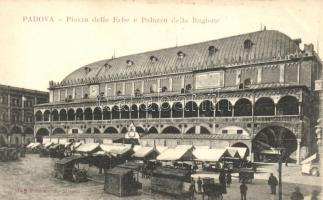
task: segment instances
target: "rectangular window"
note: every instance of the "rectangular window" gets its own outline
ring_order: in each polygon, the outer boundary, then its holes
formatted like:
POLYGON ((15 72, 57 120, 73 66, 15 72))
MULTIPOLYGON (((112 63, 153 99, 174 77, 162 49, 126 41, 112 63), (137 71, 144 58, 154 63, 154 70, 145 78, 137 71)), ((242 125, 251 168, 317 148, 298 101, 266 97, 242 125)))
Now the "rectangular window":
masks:
POLYGON ((74 134, 78 134, 78 129, 72 129, 72 133, 74 134))
POLYGON ((227 134, 228 132, 228 130, 222 130, 222 134, 227 134))
POLYGON ((243 130, 237 130, 237 134, 242 134, 243 132, 243 130))

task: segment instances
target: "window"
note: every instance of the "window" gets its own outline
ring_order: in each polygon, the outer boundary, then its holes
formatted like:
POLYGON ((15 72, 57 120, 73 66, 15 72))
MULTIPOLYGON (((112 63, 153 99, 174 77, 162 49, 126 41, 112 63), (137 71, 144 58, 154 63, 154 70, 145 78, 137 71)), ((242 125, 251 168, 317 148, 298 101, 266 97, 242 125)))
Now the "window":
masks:
POLYGON ((167 90, 168 90, 166 86, 165 86, 163 87, 162 88, 162 92, 167 92, 167 90))
POLYGON ((222 134, 227 134, 228 132, 228 130, 222 130, 222 134))
POLYGON ((132 60, 127 60, 126 62, 128 67, 132 66, 134 63, 132 60))
POLYGON ((117 96, 121 96, 122 94, 123 93, 119 90, 118 92, 117 90, 117 96))
POLYGON ((151 56, 150 59, 151 62, 154 63, 158 61, 158 58, 154 56, 151 56))
POLYGON ((244 48, 246 49, 250 49, 251 48, 253 44, 251 40, 248 39, 244 41, 244 48))
POLYGON ((245 79, 243 83, 244 83, 244 87, 247 87, 252 84, 252 80, 250 78, 246 78, 248 79, 245 79))
POLYGON ((185 87, 186 92, 190 92, 192 89, 192 85, 191 84, 187 84, 185 87))
POLYGON ((181 51, 180 50, 177 54, 179 59, 183 59, 185 56, 185 54, 181 51))
POLYGON ((89 94, 85 93, 83 98, 86 99, 88 98, 88 95, 89 94))
POLYGON ((140 89, 137 88, 134 93, 135 95, 136 96, 140 96, 140 89))
POLYGON ((78 129, 72 129, 72 134, 77 134, 78 133, 78 129))
POLYGON ((217 51, 218 49, 213 46, 209 46, 208 50, 209 52, 209 56, 210 56, 214 55, 217 51))
POLYGON ((237 130, 237 134, 242 134, 243 132, 243 130, 237 130))

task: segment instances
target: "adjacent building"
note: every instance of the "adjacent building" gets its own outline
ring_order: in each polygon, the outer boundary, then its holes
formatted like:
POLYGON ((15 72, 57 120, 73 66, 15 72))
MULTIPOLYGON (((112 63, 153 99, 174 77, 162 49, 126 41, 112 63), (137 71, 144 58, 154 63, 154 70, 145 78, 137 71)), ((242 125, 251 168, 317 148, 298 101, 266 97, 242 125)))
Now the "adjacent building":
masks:
POLYGON ((322 64, 312 44, 306 44, 301 48, 301 39, 292 39, 279 31, 271 30, 264 30, 205 42, 98 61, 77 69, 60 82, 49 81, 50 102, 35 106, 35 136, 40 142, 43 136, 50 136, 54 139, 71 138, 81 139, 88 143, 99 138, 123 138, 132 122, 141 136, 140 141, 143 145, 151 145, 174 146, 182 144, 192 144, 196 146, 208 146, 212 148, 231 146, 244 147, 248 148, 251 159, 263 160, 270 147, 284 148, 284 156, 295 156, 298 162, 305 154, 315 150, 315 128, 319 115, 316 105, 322 105, 315 90, 315 81, 320 78, 322 71, 322 64))
POLYGON ((9 86, 0 84, 0 146, 14 145, 19 145, 27 143, 34 141, 34 122, 35 124, 33 108, 35 104, 41 104, 49 102, 49 96, 48 92, 45 92, 27 89, 9 86))

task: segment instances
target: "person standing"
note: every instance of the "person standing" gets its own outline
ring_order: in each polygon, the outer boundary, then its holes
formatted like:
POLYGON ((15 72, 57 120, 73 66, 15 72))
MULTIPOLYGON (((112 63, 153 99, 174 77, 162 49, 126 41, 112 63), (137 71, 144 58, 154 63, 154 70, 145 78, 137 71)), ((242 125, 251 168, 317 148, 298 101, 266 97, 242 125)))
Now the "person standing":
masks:
POLYGON ((228 172, 227 175, 226 179, 227 187, 230 188, 230 185, 232 181, 232 176, 230 172, 228 172))
POLYGON ((240 188, 241 200, 246 200, 247 191, 248 189, 247 185, 243 182, 242 183, 240 186, 240 188))
POLYGON ((274 173, 271 173, 269 179, 268 178, 268 183, 270 186, 271 190, 271 194, 277 195, 276 194, 276 186, 278 185, 278 181, 277 178, 272 174, 274 173))
POLYGON ((319 192, 316 190, 314 190, 312 191, 311 200, 320 200, 318 198, 319 192))
POLYGON ((191 184, 193 188, 193 191, 196 192, 195 182, 194 178, 191 178, 191 184))
POLYGON ((197 182, 198 189, 198 193, 201 193, 202 185, 202 181, 199 176, 197 182))
POLYGON ((221 171, 219 177, 219 183, 222 185, 223 189, 223 193, 226 194, 226 176, 224 171, 221 171))
POLYGON ((295 191, 291 194, 291 200, 304 200, 304 196, 303 195, 300 191, 300 188, 299 187, 295 187, 295 191))

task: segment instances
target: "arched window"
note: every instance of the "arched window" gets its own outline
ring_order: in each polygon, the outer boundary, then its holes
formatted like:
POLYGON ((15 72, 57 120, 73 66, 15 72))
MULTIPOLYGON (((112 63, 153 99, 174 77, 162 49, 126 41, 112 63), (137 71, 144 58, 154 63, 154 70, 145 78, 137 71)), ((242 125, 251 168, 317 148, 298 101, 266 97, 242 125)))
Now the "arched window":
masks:
POLYGON ((152 103, 148 108, 148 112, 149 118, 159 118, 159 107, 156 103, 152 103))
POLYGON ((200 117, 213 117, 214 115, 214 106, 212 102, 208 100, 206 100, 202 102, 199 107, 199 113, 200 117))
POLYGON ((69 109, 67 114, 68 116, 68 121, 74 121, 75 119, 75 113, 74 109, 69 109))
POLYGON ((55 109, 54 109, 51 114, 52 116, 52 120, 55 121, 59 121, 59 115, 57 110, 55 109))
POLYGON ((41 111, 37 111, 35 115, 36 121, 42 121, 43 120, 42 117, 42 112, 41 111))
POLYGON ((181 102, 175 102, 172 107, 172 117, 175 118, 182 118, 183 116, 183 106, 181 102))
POLYGON ((120 117, 120 112, 119 107, 115 105, 112 109, 112 119, 119 119, 120 117))
POLYGON ((110 120, 111 118, 111 112, 109 107, 105 107, 103 110, 103 119, 106 120, 110 120))
POLYGON ((145 104, 140 104, 139 109, 139 118, 142 118, 140 119, 145 118, 147 117, 147 109, 145 104))
POLYGON ((250 49, 251 48, 253 44, 251 40, 249 39, 248 39, 244 41, 244 48, 246 49, 250 49))
POLYGON ((67 114, 65 109, 61 109, 63 110, 60 110, 60 121, 67 121, 67 114))
POLYGON ((275 113, 275 106, 274 102, 271 98, 265 97, 261 97, 263 98, 260 98, 256 101, 255 106, 254 115, 257 116, 267 116, 274 115, 275 113))
POLYGON ((164 134, 180 134, 180 130, 177 128, 173 126, 169 126, 165 128, 162 132, 164 134))
POLYGON ((95 121, 96 120, 102 120, 102 113, 101 108, 97 107, 94 109, 93 116, 95 121))
POLYGON ((127 105, 125 105, 121 107, 121 119, 129 119, 129 114, 130 114, 129 110, 129 106, 127 105))
POLYGON ((131 118, 133 119, 137 119, 138 118, 138 114, 139 114, 137 105, 133 104, 131 107, 131 118))
POLYGON ((47 109, 44 113, 44 121, 49 121, 50 117, 50 111, 48 110, 47 109))
POLYGON ((251 116, 252 114, 252 104, 248 99, 243 98, 239 99, 235 104, 234 109, 234 116, 251 116))
POLYGON ((190 101, 186 103, 184 110, 184 116, 187 117, 198 117, 198 107, 196 103, 192 101, 190 101))
POLYGON ((220 100, 220 101, 216 103, 216 116, 219 117, 227 117, 232 116, 232 105, 227 99, 224 99, 220 100))
POLYGON ((277 114, 280 115, 298 115, 299 113, 299 104, 297 98, 292 96, 285 96, 280 99, 277 104, 277 114))
POLYGON ((161 105, 161 118, 171 118, 171 108, 169 103, 165 102, 161 105))
POLYGON ((84 116, 83 118, 84 113, 83 115, 83 110, 80 108, 79 107, 76 111, 76 120, 83 120, 84 116))
POLYGON ((86 108, 84 112, 84 119, 87 120, 93 120, 93 118, 92 109, 90 108, 86 108))

